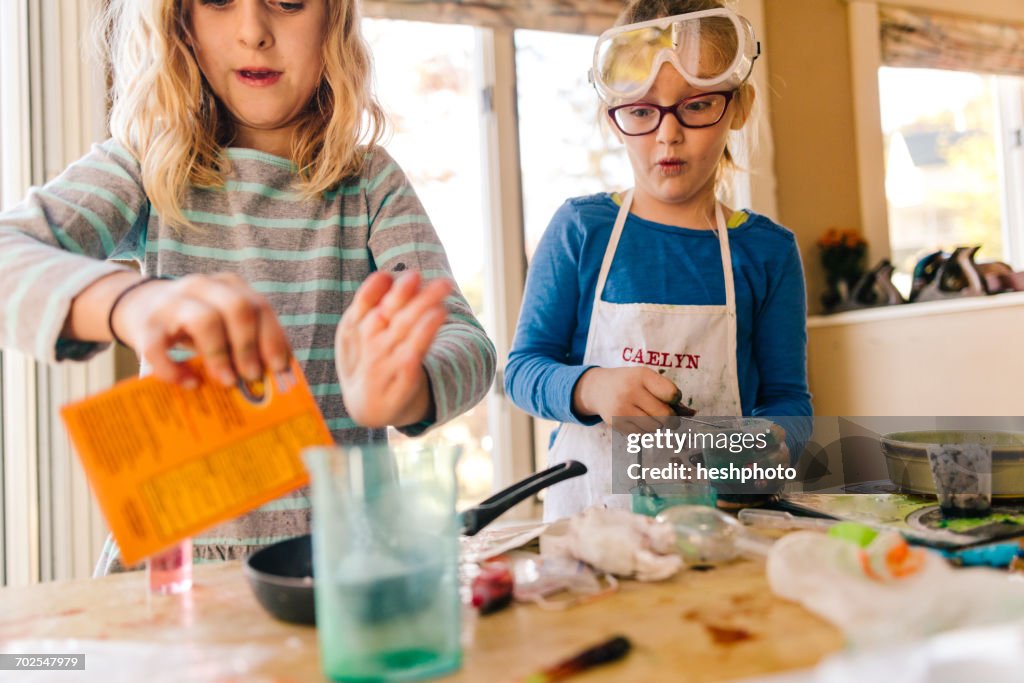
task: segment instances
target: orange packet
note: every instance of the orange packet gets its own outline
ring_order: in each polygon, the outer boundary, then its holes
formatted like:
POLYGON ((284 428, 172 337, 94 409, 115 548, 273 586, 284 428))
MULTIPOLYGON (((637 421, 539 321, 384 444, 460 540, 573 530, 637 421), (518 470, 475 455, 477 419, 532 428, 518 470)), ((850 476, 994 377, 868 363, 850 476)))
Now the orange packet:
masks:
POLYGON ((268 374, 263 380, 226 387, 208 378, 199 359, 188 361, 200 377, 199 387, 191 391, 150 377, 122 381, 107 391, 61 408, 61 414, 102 512, 120 548, 126 566, 204 530, 242 514, 308 483, 308 477, 299 452, 309 446, 334 443, 298 364, 293 360, 288 372, 268 374))

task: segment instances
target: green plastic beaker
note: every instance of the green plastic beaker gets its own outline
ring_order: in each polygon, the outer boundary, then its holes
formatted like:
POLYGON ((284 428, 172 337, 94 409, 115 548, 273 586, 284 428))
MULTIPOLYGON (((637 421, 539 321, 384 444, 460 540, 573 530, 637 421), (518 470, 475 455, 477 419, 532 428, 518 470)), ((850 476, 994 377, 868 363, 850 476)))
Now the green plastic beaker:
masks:
POLYGON ((637 486, 631 489, 631 511, 638 514, 654 517, 667 508, 682 505, 699 505, 715 507, 716 503, 716 490, 706 482, 662 482, 637 486))
POLYGON ((326 675, 337 682, 415 681, 451 672, 461 666, 461 612, 458 577, 459 528, 455 511, 457 446, 418 444, 322 447, 306 449, 302 455, 311 474, 316 617, 322 665, 326 675))

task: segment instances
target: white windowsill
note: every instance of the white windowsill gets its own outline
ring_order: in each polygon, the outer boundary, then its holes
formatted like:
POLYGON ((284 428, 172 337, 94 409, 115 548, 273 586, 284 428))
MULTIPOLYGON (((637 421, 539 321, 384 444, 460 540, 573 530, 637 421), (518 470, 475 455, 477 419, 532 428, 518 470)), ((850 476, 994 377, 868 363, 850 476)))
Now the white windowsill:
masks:
POLYGON ((816 328, 858 324, 871 322, 904 319, 914 317, 937 316, 968 311, 1008 307, 1024 307, 1024 292, 1011 292, 1001 294, 937 301, 879 307, 850 311, 828 315, 820 315, 808 316, 807 328, 816 328))

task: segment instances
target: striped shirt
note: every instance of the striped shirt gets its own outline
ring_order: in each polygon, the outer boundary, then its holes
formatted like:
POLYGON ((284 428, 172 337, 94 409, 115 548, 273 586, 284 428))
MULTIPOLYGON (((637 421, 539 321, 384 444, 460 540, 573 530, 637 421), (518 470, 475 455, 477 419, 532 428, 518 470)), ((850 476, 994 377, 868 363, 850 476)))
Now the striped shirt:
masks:
MULTIPOLYGON (((17 349, 46 361, 88 358, 106 346, 59 338, 73 298, 95 280, 125 267, 110 260, 136 260, 144 274, 176 277, 194 273, 235 272, 267 298, 280 319, 335 441, 349 443, 386 442, 386 430, 361 428, 348 417, 337 379, 334 357, 335 328, 362 281, 373 271, 419 271, 425 279, 453 278, 443 247, 405 174, 381 147, 370 149, 363 173, 318 198, 305 199, 295 191, 296 167, 287 159, 248 149, 226 149, 232 168, 223 189, 188 188, 181 208, 194 227, 176 231, 160 219, 145 195, 138 162, 113 140, 98 145, 46 186, 32 189, 24 202, 0 217, 0 347, 17 349)), ((495 350, 458 288, 446 301, 448 315, 424 361, 436 410, 436 425, 449 420, 478 403, 489 389, 495 372, 495 350)), ((194 539, 198 559, 238 558, 263 545, 309 531, 309 501, 302 489, 194 539)), ((416 435, 432 425, 423 423, 401 429, 416 435)))

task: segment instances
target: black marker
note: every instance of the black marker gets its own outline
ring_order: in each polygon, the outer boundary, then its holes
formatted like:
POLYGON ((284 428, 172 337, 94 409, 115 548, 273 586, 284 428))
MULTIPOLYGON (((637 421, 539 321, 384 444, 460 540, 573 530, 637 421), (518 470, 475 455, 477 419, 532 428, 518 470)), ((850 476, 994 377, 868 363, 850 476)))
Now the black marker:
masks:
POLYGON ((616 636, 544 670, 530 674, 524 679, 523 683, 551 683, 562 680, 572 675, 599 665, 619 660, 627 654, 631 648, 631 643, 626 637, 616 636))

